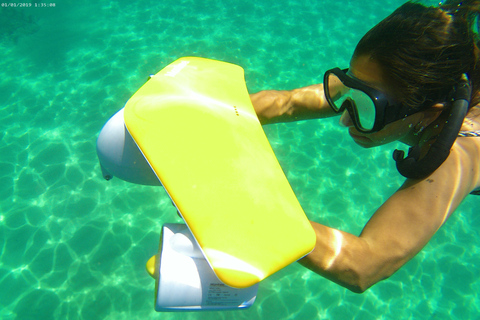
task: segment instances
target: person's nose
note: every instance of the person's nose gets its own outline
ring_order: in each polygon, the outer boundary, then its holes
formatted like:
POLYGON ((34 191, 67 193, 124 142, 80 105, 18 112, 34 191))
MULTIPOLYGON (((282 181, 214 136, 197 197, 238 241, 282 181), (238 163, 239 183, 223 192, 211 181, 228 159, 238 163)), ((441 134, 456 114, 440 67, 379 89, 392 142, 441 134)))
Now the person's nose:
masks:
POLYGON ((339 121, 340 125, 346 127, 350 127, 354 126, 353 122, 349 114, 348 110, 344 110, 344 111, 339 121))

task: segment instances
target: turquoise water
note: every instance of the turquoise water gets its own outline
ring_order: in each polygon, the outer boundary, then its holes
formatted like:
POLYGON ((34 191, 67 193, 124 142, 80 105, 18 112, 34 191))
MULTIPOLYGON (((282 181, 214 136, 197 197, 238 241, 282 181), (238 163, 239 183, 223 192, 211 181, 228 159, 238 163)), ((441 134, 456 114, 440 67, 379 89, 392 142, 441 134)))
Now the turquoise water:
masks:
MULTIPOLYGON (((262 282, 256 303, 249 310, 222 312, 157 314, 153 311, 154 281, 144 272, 144 263, 157 251, 160 228, 164 222, 179 222, 163 189, 129 184, 117 179, 107 182, 102 179, 95 151, 95 140, 102 126, 152 74, 179 57, 193 55, 237 63, 245 68, 247 85, 251 92, 269 88, 288 89, 320 82, 324 71, 330 67, 347 65, 355 44, 366 31, 403 2, 399 0, 353 1, 256 0, 204 1, 200 0, 120 1, 103 4, 88 0, 82 2, 65 0, 48 7, 0 8, 0 319, 366 319, 478 319, 480 315, 478 295, 480 258, 478 253, 480 223, 474 208, 479 199, 470 195, 422 252, 388 280, 378 284, 362 295, 352 293, 294 264, 262 282)), ((269 139, 307 215, 313 220, 357 234, 374 211, 402 182, 390 157, 395 144, 369 151, 356 146, 334 119, 265 126, 269 139)))

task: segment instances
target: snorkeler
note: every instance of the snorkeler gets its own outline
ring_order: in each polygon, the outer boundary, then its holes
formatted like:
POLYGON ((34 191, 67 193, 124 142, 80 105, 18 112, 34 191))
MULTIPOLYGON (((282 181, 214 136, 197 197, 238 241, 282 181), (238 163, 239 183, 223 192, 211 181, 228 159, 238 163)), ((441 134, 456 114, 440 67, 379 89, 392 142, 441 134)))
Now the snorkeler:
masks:
POLYGON ((434 7, 429 7, 413 2, 407 2, 369 31, 358 43, 348 69, 335 68, 325 72, 324 83, 288 91, 267 90, 252 94, 251 99, 257 113, 263 124, 321 118, 341 115, 340 123, 347 127, 351 137, 358 145, 368 148, 399 141, 411 146, 408 156, 399 151, 394 152, 398 171, 408 179, 372 216, 358 237, 312 221, 317 237, 315 250, 299 262, 305 266, 323 276, 355 292, 363 292, 377 282, 390 276, 420 251, 469 193, 474 193, 480 186, 480 112, 479 27, 480 1, 468 0, 450 0, 434 7))

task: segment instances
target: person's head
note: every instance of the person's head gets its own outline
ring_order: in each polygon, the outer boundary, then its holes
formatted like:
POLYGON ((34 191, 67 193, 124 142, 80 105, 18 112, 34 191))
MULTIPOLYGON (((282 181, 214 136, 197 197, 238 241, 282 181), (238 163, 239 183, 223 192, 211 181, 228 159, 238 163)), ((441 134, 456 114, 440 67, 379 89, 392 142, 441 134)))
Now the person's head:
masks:
POLYGON ((354 52, 353 61, 359 57, 365 56, 379 64, 387 85, 395 88, 395 97, 399 102, 412 108, 425 109, 438 102, 444 102, 448 95, 465 72, 473 82, 473 92, 477 92, 479 83, 477 74, 478 50, 476 43, 478 36, 472 29, 480 10, 480 1, 454 0, 447 1, 439 7, 427 7, 415 2, 407 2, 370 30, 359 42, 354 52))
MULTIPOLYGON (((421 131, 439 116, 444 106, 448 104, 453 88, 466 73, 472 84, 473 97, 471 105, 479 103, 480 72, 477 66, 479 51, 477 46, 480 8, 480 0, 450 0, 438 7, 427 7, 415 2, 407 2, 370 30, 359 42, 354 52, 348 72, 340 81, 354 82, 358 80, 378 90, 383 97, 385 108, 384 123, 369 123, 373 128, 359 131, 360 116, 355 119, 355 128, 350 127, 350 133, 356 142, 367 147, 375 146, 397 140, 406 142, 417 127, 421 131)), ((345 112, 341 122, 352 127, 352 122, 348 123, 351 112, 345 112)), ((343 100, 332 97, 329 104, 343 104, 343 100)), ((325 76, 327 88, 330 71, 325 76)), ((365 119, 374 119, 368 114, 364 113, 365 119)), ((337 74, 342 77, 341 71, 337 69, 337 74)), ((357 108, 359 114, 363 111, 357 108)), ((361 88, 362 84, 356 84, 361 88)), ((331 78, 338 81, 336 77, 331 78)))

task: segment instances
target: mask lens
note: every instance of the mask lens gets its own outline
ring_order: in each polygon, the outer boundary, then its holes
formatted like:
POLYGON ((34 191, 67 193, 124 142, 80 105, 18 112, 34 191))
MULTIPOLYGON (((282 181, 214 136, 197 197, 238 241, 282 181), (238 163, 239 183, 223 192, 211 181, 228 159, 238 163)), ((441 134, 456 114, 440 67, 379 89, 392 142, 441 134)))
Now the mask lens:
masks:
POLYGON ((355 89, 345 85, 337 75, 332 72, 327 75, 325 85, 326 83, 326 92, 327 98, 331 106, 337 113, 343 111, 346 107, 353 121, 354 121, 357 128, 362 131, 368 131, 373 130, 376 116, 376 110, 374 102, 369 95, 359 89, 355 89))
POLYGON ((336 112, 340 112, 342 109, 342 105, 345 100, 349 96, 345 96, 350 89, 342 83, 342 82, 334 73, 330 73, 327 78, 327 90, 326 90, 331 106, 336 112))
POLYGON ((374 102, 372 100, 368 95, 361 91, 354 89, 350 89, 350 97, 356 110, 358 122, 359 127, 365 130, 372 130, 374 126, 375 122, 376 115, 374 102))

